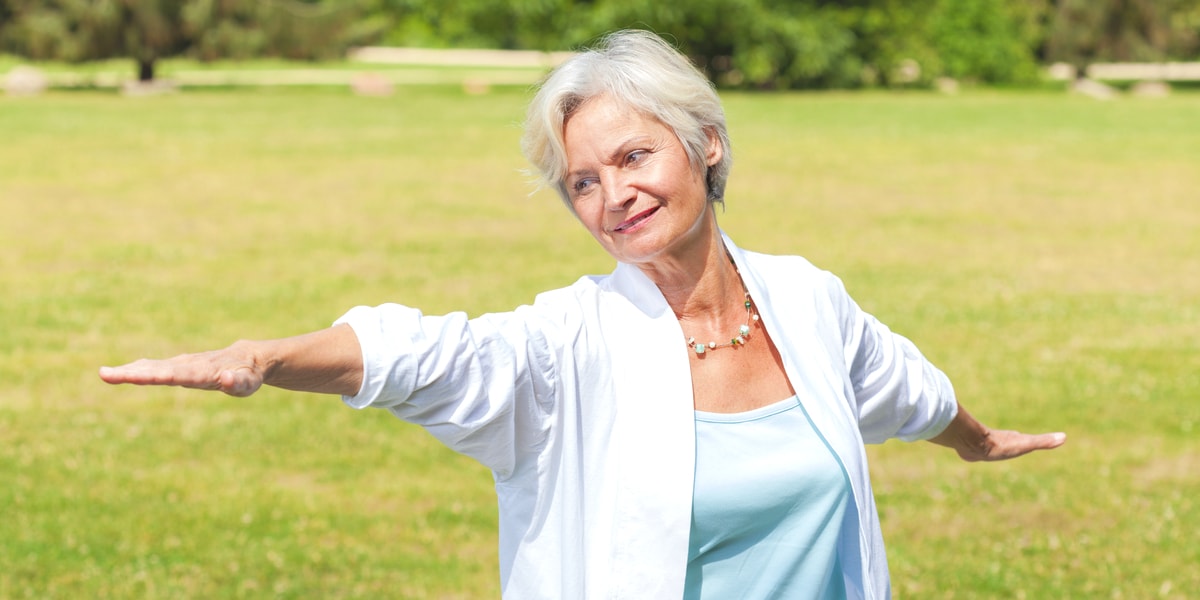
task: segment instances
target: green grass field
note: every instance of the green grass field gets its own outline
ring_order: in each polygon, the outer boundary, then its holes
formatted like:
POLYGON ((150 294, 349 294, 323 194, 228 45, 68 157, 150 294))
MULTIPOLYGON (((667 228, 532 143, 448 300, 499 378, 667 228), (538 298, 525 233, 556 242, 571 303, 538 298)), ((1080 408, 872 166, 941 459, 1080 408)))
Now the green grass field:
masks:
MULTIPOLYGON (((339 90, 241 90, 133 98, 90 91, 0 101, 0 598, 497 598, 494 497, 488 472, 380 411, 353 411, 336 399, 267 390, 247 400, 183 390, 104 386, 95 375, 97 366, 222 346, 238 338, 277 337, 323 327, 353 305, 400 301, 435 313, 504 311, 585 274, 609 272, 612 263, 548 192, 532 193, 517 146, 526 90, 500 89, 476 97, 448 88, 402 88, 391 98, 360 98, 339 90)), ((1200 95, 1097 102, 1061 93, 972 92, 954 98, 923 93, 727 95, 735 161, 723 225, 744 248, 802 255, 842 276, 858 303, 913 340, 951 376, 965 405, 995 427, 1068 431, 1063 449, 1004 464, 968 465, 934 445, 891 443, 871 449, 873 475, 898 598, 1190 598, 1200 590, 1200 95)))

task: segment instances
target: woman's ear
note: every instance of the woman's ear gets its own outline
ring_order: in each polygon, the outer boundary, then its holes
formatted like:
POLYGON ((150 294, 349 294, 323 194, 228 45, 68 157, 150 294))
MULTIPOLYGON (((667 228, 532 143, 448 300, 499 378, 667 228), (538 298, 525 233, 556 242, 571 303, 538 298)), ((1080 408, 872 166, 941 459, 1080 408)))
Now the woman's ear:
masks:
POLYGON ((712 128, 706 129, 708 142, 706 150, 706 166, 711 167, 720 162, 723 157, 724 150, 718 135, 712 128))

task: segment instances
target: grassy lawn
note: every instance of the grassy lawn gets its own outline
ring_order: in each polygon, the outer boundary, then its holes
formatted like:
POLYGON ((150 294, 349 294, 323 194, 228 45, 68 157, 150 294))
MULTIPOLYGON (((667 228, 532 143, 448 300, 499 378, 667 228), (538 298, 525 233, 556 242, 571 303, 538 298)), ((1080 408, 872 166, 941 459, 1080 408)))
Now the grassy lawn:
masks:
MULTIPOLYGON (((608 273, 612 263, 548 192, 531 193, 517 145, 527 91, 510 87, 471 97, 455 87, 420 87, 385 98, 360 98, 339 89, 215 91, 137 98, 94 92, 61 92, 31 99, 0 98, 0 479, 0 598, 482 598, 498 596, 494 497, 489 473, 381 411, 352 411, 336 399, 268 390, 246 400, 182 390, 105 387, 94 374, 99 365, 223 346, 236 339, 283 336, 323 327, 353 305, 400 301, 435 313, 504 311, 587 273, 608 273)), ((970 92, 953 98, 922 93, 727 95, 736 160, 723 225, 744 248, 805 256, 842 276, 858 303, 919 344, 954 380, 962 401, 993 426, 1069 432, 1064 449, 1013 463, 971 466, 933 445, 892 443, 870 450, 897 598, 1187 598, 1200 588, 1200 173, 1200 95, 1101 102, 1052 93, 970 92)))

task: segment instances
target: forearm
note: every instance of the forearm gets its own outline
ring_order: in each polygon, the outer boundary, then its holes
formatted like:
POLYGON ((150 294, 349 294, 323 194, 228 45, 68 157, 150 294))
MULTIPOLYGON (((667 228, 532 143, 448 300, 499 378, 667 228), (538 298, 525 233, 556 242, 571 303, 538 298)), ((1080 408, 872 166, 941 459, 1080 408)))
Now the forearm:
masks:
POLYGON ((326 329, 298 336, 274 340, 236 343, 248 345, 261 366, 264 384, 297 391, 346 395, 355 395, 361 387, 363 368, 361 349, 356 336, 350 326, 342 324, 326 329))

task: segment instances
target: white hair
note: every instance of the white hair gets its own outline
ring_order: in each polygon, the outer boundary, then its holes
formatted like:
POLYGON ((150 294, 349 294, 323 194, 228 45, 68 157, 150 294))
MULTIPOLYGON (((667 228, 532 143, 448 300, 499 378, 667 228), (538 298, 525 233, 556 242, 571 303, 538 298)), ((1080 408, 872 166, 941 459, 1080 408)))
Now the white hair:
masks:
POLYGON ((522 141, 522 151, 536 169, 543 183, 555 189, 569 209, 573 210, 565 184, 567 160, 564 145, 565 122, 585 103, 595 97, 605 96, 657 120, 672 130, 684 147, 694 170, 706 173, 707 196, 710 202, 723 202, 725 185, 733 161, 723 108, 712 84, 686 57, 655 34, 646 31, 626 30, 606 35, 596 47, 584 50, 559 66, 545 79, 529 106, 522 141), (705 163, 711 135, 718 140, 723 150, 721 160, 710 168, 705 163))

